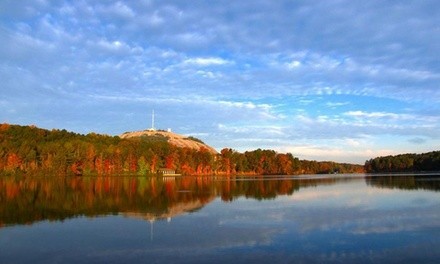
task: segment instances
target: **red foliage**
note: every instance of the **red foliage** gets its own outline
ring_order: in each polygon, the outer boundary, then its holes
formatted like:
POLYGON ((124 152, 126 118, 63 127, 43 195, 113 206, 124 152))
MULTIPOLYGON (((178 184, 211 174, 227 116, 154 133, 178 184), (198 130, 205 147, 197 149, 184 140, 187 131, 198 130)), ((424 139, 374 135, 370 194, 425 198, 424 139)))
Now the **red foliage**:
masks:
POLYGON ((171 154, 165 157, 165 168, 170 169, 174 169, 174 156, 175 155, 171 154))

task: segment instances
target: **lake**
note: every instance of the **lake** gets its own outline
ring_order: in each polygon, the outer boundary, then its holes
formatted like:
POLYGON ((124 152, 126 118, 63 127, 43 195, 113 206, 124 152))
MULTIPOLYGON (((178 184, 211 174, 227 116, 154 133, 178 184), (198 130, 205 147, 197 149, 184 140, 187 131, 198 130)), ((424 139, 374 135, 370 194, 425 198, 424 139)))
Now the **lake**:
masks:
POLYGON ((0 177, 0 263, 273 263, 439 263, 440 253, 440 175, 318 175, 283 177, 182 177, 178 178, 112 177, 0 177))

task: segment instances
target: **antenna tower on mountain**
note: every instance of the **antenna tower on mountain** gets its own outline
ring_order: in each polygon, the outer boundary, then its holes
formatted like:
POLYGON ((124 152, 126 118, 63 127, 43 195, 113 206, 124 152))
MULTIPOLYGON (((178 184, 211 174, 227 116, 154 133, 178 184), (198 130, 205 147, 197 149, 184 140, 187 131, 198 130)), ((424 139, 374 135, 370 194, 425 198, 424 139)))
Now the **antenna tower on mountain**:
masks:
POLYGON ((154 119, 155 117, 154 112, 154 108, 152 111, 152 129, 155 130, 154 122, 155 120, 154 119))
POLYGON ((147 130, 151 131, 155 131, 156 130, 154 124, 155 120, 155 116, 154 109, 152 111, 151 127, 151 128, 147 130))

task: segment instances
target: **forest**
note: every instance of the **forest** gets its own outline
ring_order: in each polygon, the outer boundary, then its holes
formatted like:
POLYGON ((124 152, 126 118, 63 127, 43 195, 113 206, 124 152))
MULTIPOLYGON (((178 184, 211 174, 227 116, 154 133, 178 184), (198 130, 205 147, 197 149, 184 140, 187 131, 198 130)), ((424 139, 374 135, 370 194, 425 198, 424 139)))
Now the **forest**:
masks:
POLYGON ((92 133, 85 135, 57 129, 49 130, 38 128, 34 126, 24 126, 8 124, 0 124, 0 171, 1 175, 22 173, 36 175, 104 175, 119 174, 134 175, 154 175, 159 168, 173 169, 178 173, 185 175, 280 175, 346 173, 363 172, 364 167, 359 165, 301 160, 289 153, 278 153, 273 150, 265 150, 259 149, 242 153, 228 148, 223 149, 219 154, 212 154, 206 149, 197 150, 186 148, 178 148, 165 141, 139 137, 135 138, 123 139, 117 136, 111 136, 92 133))
POLYGON ((427 172, 440 171, 440 151, 435 151, 426 153, 418 154, 399 154, 401 155, 379 157, 366 161, 365 166, 366 172, 374 173, 385 172, 420 172, 424 171, 427 172))

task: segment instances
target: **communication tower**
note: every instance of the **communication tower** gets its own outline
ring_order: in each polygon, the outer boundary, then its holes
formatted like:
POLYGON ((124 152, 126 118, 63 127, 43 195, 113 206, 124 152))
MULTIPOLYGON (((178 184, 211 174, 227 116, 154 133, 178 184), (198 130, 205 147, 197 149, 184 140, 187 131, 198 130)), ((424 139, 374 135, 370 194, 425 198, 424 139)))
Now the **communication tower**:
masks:
POLYGON ((155 131, 156 130, 154 124, 155 120, 155 116, 154 109, 152 111, 151 124, 151 128, 147 130, 151 131, 155 131))

